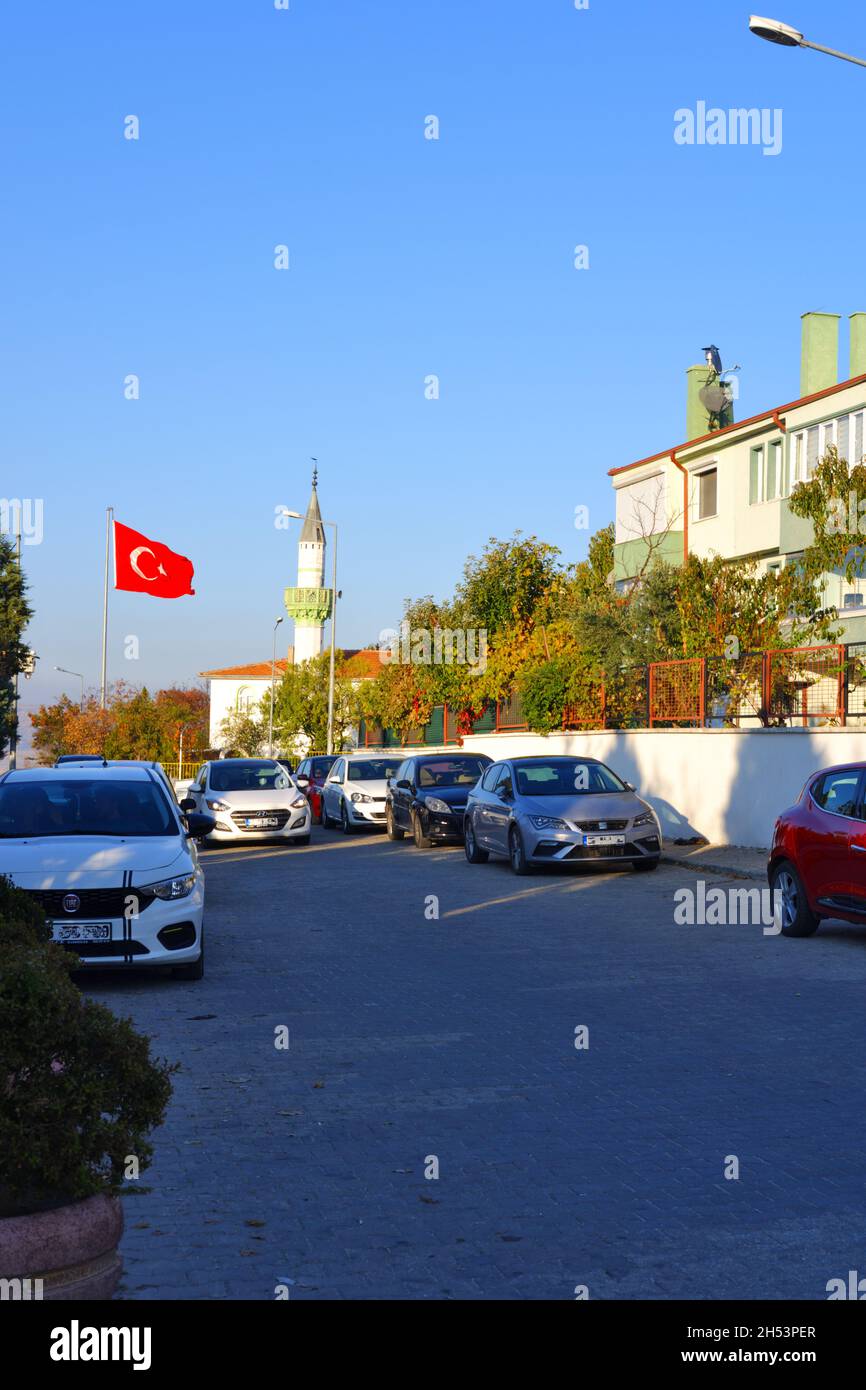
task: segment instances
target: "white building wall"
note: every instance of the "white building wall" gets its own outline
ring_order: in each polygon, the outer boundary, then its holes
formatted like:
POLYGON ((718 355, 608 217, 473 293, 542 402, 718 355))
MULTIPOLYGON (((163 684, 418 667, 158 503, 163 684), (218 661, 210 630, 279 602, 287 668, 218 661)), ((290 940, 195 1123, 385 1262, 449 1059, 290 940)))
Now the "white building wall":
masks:
MULTIPOLYGON (((210 709, 209 746, 215 748, 224 746, 225 740, 220 730, 222 722, 227 716, 236 712, 238 707, 238 696, 241 691, 245 702, 248 695, 250 706, 255 707, 270 688, 270 678, 210 678, 210 709)), ((281 674, 277 672, 278 682, 281 674)))
POLYGON ((846 729, 802 730, 743 730, 660 730, 584 733, 543 736, 529 733, 476 735, 464 739, 464 751, 484 752, 493 758, 565 753, 597 757, 634 786, 659 814, 666 840, 702 835, 712 843, 768 847, 777 815, 796 800, 809 773, 834 764, 866 760, 866 732, 846 729))

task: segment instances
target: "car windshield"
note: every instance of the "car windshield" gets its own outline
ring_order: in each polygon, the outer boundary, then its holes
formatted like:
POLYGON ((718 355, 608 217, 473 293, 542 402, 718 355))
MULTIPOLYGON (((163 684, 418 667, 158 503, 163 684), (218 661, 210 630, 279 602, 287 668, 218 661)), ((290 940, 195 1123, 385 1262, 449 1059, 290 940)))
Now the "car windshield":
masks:
POLYGON ((361 781, 384 780, 389 777, 393 777, 400 765, 402 760, 373 759, 356 762, 348 762, 348 781, 361 781))
POLYGON ((210 779, 210 788, 215 791, 230 792, 234 791, 287 789, 291 783, 284 769, 275 763, 267 761, 259 762, 252 761, 237 762, 228 760, 224 762, 215 762, 211 764, 210 779))
POLYGON ((179 827, 160 788, 150 781, 121 781, 103 778, 71 780, 36 779, 19 782, 8 781, 0 786, 0 835, 4 838, 24 838, 78 835, 133 837, 179 835, 179 827))
POLYGON ((324 779, 327 775, 336 760, 336 757, 316 757, 311 760, 309 766, 308 777, 316 779, 324 779))
POLYGON ((597 762, 568 758, 514 763, 518 794, 522 796, 566 796, 620 792, 627 790, 624 783, 605 765, 597 762))
POLYGON ((417 779, 419 788, 442 788, 475 785, 487 765, 487 761, 474 757, 456 757, 448 760, 418 764, 417 779))

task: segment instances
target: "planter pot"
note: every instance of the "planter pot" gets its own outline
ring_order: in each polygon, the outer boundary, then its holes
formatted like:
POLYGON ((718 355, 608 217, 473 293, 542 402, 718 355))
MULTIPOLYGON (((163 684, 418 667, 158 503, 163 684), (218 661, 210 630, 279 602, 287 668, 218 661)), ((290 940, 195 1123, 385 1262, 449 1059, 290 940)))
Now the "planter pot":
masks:
POLYGON ((33 1280, 42 1279, 42 1297, 46 1300, 103 1300, 112 1298, 120 1277, 122 1264, 117 1248, 123 1231, 123 1212, 119 1198, 101 1194, 51 1210, 0 1219, 0 1280, 31 1280, 29 1297, 38 1296, 33 1280))

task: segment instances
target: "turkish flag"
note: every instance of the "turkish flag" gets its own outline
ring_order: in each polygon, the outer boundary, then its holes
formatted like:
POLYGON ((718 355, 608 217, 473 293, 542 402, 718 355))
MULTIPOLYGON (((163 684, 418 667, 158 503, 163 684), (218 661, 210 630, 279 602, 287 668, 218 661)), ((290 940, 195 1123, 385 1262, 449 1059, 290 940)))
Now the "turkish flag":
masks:
POLYGON ((175 598, 196 593, 191 586, 194 570, 192 561, 176 553, 163 544, 149 539, 144 535, 114 520, 115 589, 147 593, 160 598, 175 598))

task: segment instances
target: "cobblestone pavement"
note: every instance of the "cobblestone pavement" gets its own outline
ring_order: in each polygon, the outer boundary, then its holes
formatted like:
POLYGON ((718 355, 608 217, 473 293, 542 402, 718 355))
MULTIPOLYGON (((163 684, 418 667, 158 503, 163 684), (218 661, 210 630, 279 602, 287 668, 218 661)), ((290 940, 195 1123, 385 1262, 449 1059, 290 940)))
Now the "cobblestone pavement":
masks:
POLYGON ((594 1298, 824 1298, 827 1279, 866 1269, 863 1026, 866 930, 834 923, 803 942, 764 934, 761 926, 678 926, 674 920, 674 891, 697 882, 694 870, 664 864, 656 873, 557 874, 517 879, 503 862, 471 868, 459 850, 418 851, 412 845, 320 832, 309 849, 221 851, 206 855, 208 970, 200 984, 153 977, 90 976, 85 987, 154 1036, 156 1053, 182 1062, 170 1111, 139 1194, 126 1200, 124 1299, 273 1298, 280 1283, 298 1298, 573 1298, 579 1284, 594 1298), (290 1029, 290 1049, 275 1048, 275 1029, 290 1029), (575 1049, 575 1028, 589 1028, 589 1048, 575 1049), (725 1180, 730 1155, 739 1161, 739 1179, 725 1180))

